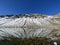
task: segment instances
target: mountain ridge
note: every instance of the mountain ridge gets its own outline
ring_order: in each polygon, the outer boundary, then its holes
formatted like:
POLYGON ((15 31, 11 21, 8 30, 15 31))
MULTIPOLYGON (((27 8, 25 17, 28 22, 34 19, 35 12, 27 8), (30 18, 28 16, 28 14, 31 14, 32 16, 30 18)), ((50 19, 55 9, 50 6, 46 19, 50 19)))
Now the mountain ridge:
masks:
POLYGON ((60 17, 56 16, 50 16, 39 14, 21 14, 17 15, 9 15, 2 17, 4 16, 0 16, 0 27, 10 27, 8 28, 12 27, 10 28, 15 27, 13 28, 17 27, 15 28, 20 27, 18 28, 23 27, 27 27, 25 28, 32 27, 37 27, 46 26, 53 25, 51 26, 56 25, 60 25, 60 17), (56 19, 56 17, 57 17, 57 18, 56 19))

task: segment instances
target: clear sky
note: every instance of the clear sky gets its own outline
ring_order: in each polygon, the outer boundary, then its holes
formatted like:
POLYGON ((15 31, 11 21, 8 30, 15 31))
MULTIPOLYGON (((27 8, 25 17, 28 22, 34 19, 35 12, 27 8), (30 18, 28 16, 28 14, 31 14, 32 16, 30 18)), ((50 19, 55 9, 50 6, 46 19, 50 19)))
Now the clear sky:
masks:
POLYGON ((55 14, 60 13, 60 0, 0 0, 0 15, 9 14, 26 14, 37 13, 41 14, 39 13, 44 14, 51 15, 55 14))

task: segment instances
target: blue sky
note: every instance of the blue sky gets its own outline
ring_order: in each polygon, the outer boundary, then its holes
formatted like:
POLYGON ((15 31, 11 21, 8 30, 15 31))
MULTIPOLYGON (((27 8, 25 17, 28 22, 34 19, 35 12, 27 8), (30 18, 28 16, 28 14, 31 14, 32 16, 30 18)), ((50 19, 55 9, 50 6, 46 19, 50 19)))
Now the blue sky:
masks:
POLYGON ((60 0, 0 0, 0 15, 13 14, 28 14, 35 13, 44 14, 51 15, 55 14, 60 13, 60 0))

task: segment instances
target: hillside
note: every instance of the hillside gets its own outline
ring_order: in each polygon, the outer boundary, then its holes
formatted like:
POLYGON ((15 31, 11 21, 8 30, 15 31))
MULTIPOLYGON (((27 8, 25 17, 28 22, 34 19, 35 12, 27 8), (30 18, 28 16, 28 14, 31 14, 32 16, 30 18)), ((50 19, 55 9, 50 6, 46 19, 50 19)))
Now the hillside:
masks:
POLYGON ((60 13, 53 15, 55 17, 60 17, 60 13))

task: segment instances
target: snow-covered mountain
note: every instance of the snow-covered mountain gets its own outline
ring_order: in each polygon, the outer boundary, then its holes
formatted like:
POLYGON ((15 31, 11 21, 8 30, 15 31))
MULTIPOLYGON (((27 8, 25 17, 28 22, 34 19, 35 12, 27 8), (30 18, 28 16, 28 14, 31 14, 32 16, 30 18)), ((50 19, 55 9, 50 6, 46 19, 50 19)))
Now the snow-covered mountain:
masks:
POLYGON ((11 15, 5 16, 0 16, 0 38, 9 37, 11 36, 20 38, 21 37, 22 38, 27 37, 25 38, 32 37, 36 37, 34 36, 39 37, 44 37, 53 38, 51 39, 55 38, 53 39, 60 38, 60 19, 59 15, 54 16, 56 15, 53 16, 49 16, 38 14, 19 14, 21 15, 12 16, 14 15, 10 16, 11 15), (25 28, 20 28, 20 27, 24 27, 25 28), (41 26, 43 28, 40 28, 41 26), (37 27, 37 28, 33 28, 36 27, 37 27), (6 27, 8 28, 5 28, 6 27), (30 29, 29 30, 29 28, 30 28, 30 29), (39 27, 39 28, 38 28, 38 27, 39 27))
POLYGON ((42 26, 55 25, 57 24, 58 26, 60 23, 60 18, 56 16, 49 16, 38 14, 19 14, 21 15, 9 16, 10 15, 6 16, 0 16, 0 27, 27 27, 31 26, 29 27, 34 26, 42 26))

